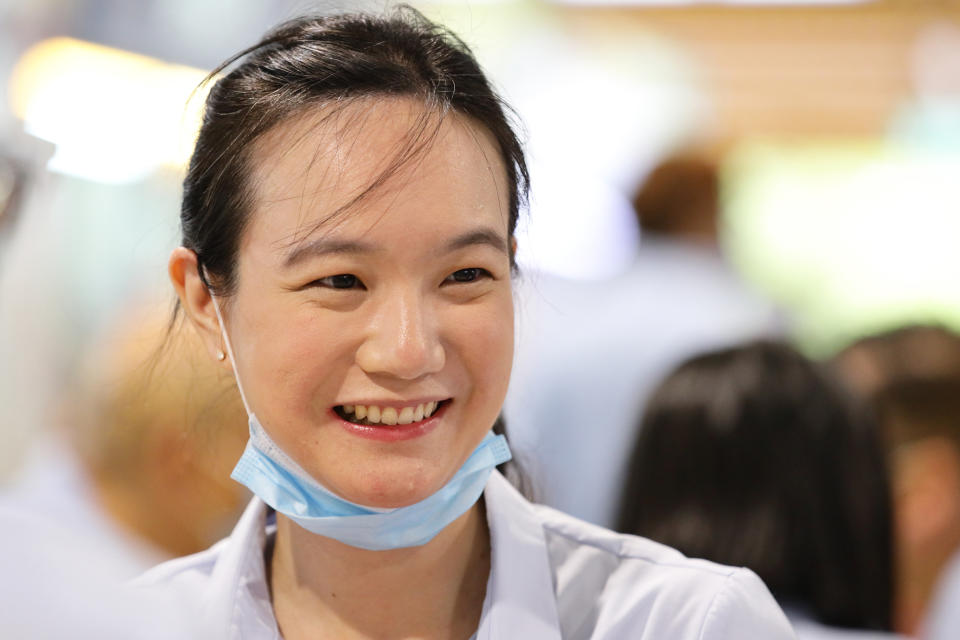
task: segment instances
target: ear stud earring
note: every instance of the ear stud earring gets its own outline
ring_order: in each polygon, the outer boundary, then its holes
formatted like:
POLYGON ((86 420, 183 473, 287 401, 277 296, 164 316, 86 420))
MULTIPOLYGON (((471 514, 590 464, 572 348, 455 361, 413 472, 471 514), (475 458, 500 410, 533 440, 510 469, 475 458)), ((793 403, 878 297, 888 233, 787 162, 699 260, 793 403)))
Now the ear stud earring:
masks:
POLYGON ((218 350, 217 353, 217 357, 218 361, 222 361, 225 360, 226 356, 225 352, 222 350, 218 350))

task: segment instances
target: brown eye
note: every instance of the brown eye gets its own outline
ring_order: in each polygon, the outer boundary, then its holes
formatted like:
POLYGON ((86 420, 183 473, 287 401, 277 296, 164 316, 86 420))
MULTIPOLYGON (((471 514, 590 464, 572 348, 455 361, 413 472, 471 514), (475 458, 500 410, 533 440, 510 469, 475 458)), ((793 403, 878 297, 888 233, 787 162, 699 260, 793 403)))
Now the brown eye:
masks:
POLYGON ((337 274, 339 275, 330 276, 313 281, 316 285, 335 289, 345 289, 364 288, 362 282, 354 274, 337 274))
POLYGON ((464 268, 456 271, 446 278, 445 282, 464 283, 470 283, 485 277, 491 277, 491 274, 487 270, 480 268, 464 268))

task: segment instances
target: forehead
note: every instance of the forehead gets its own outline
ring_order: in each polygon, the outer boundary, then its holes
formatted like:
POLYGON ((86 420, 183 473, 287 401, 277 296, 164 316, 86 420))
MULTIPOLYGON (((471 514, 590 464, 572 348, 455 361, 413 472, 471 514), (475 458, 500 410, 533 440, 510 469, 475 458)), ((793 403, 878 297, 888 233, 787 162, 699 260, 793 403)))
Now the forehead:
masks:
POLYGON ((506 171, 496 142, 484 126, 454 111, 442 116, 410 98, 379 97, 357 100, 348 104, 319 107, 289 119, 266 134, 254 148, 250 172, 253 202, 248 239, 265 236, 279 248, 288 247, 315 234, 346 228, 373 228, 389 221, 393 212, 405 212, 400 224, 421 222, 439 229, 475 222, 493 226, 508 236, 509 194, 506 171))

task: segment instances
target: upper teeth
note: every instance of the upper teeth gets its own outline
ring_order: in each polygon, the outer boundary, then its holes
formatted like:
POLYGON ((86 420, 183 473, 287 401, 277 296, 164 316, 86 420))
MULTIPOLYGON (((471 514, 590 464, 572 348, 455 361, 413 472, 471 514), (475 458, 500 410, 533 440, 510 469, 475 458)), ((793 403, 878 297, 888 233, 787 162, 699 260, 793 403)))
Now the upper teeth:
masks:
POLYGON ((387 425, 406 424, 420 421, 431 416, 437 410, 438 402, 432 401, 427 403, 399 408, 393 407, 383 407, 372 405, 342 405, 343 411, 347 414, 353 414, 356 419, 365 419, 370 423, 387 425))

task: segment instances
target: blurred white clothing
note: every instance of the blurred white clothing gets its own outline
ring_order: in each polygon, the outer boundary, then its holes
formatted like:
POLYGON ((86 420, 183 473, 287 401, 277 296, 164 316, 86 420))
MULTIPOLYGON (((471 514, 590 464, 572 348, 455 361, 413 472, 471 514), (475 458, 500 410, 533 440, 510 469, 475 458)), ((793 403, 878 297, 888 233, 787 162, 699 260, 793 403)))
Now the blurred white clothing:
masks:
POLYGON ((729 346, 756 337, 782 335, 784 322, 773 305, 752 294, 717 251, 646 234, 632 269, 615 279, 595 283, 573 282, 535 274, 525 276, 519 287, 517 356, 504 411, 512 447, 532 478, 538 500, 575 516, 605 526, 613 526, 627 459, 632 449, 644 399, 671 369, 683 360, 705 350, 729 346))
POLYGON ((17 513, 58 527, 85 541, 99 553, 103 574, 113 576, 122 581, 131 579, 157 563, 169 558, 167 554, 123 529, 100 505, 93 486, 79 462, 66 446, 52 434, 40 438, 31 450, 27 462, 10 486, 0 490, 0 506, 10 513, 17 513))
POLYGON ((925 640, 957 640, 960 636, 960 553, 957 553, 940 580, 935 598, 924 626, 924 631, 920 636, 925 640))
POLYGON ((110 548, 104 548, 102 539, 90 537, 55 520, 0 504, 0 638, 39 640, 190 640, 194 638, 180 613, 184 608, 169 594, 141 594, 122 588, 122 575, 110 548))
POLYGON ((884 632, 849 629, 823 625, 805 613, 787 606, 784 610, 797 635, 798 640, 906 640, 902 635, 884 632))
MULTIPOLYGON (((484 495, 491 540, 491 567, 477 640, 694 640, 784 640, 795 637, 787 620, 759 578, 749 570, 684 558, 679 552, 646 539, 617 534, 583 522, 549 508, 528 503, 497 471, 490 476, 484 495)), ((207 551, 160 565, 136 582, 143 590, 166 593, 195 604, 201 637, 212 639, 280 639, 265 574, 264 549, 276 526, 268 518, 268 508, 255 497, 230 536, 207 551)))

